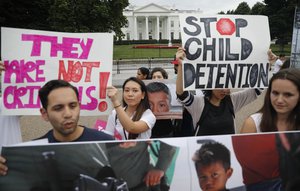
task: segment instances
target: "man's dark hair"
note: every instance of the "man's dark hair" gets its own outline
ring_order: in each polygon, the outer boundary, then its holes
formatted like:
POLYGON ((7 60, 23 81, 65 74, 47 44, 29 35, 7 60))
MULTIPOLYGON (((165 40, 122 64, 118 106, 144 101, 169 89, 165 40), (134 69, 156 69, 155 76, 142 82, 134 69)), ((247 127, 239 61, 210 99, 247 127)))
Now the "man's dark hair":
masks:
POLYGON ((171 94, 169 89, 167 85, 161 82, 152 82, 147 85, 147 89, 148 93, 163 92, 168 95, 168 96, 171 101, 171 94))
POLYGON ((279 56, 279 58, 285 57, 285 54, 281 53, 279 56))
POLYGON ((52 91, 59 88, 69 88, 73 89, 76 95, 78 100, 79 100, 79 94, 77 88, 72 85, 68 82, 63 80, 49 80, 39 91, 39 97, 41 101, 42 105, 44 109, 47 109, 48 103, 48 96, 50 93, 52 91))
POLYGON ((221 162, 222 163, 225 170, 227 170, 231 167, 230 156, 230 152, 227 147, 220 143, 216 142, 210 142, 203 144, 200 149, 196 151, 193 157, 193 161, 195 162, 195 166, 197 170, 200 166, 207 166, 213 164, 217 162, 221 162))

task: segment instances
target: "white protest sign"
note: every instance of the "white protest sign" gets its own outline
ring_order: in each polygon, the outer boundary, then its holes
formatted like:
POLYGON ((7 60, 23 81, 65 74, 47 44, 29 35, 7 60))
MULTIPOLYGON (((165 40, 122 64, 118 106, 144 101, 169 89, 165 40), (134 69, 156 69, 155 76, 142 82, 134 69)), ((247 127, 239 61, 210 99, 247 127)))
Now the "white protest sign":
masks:
POLYGON ((111 85, 113 42, 113 35, 106 33, 64 33, 22 29, 6 28, 1 28, 1 48, 2 60, 6 69, 2 76, 2 95, 3 99, 2 110, 4 115, 38 115, 41 107, 40 101, 38 97, 38 90, 48 81, 54 79, 61 79, 69 82, 78 89, 82 115, 104 115, 108 114, 111 107, 110 99, 106 97, 106 87, 111 85))
POLYGON ((243 88, 268 87, 268 60, 267 53, 270 43, 270 39, 268 19, 266 16, 232 15, 219 15, 211 16, 182 14, 180 16, 182 44, 186 51, 186 58, 183 65, 184 89, 187 90, 204 89, 227 88, 243 88))

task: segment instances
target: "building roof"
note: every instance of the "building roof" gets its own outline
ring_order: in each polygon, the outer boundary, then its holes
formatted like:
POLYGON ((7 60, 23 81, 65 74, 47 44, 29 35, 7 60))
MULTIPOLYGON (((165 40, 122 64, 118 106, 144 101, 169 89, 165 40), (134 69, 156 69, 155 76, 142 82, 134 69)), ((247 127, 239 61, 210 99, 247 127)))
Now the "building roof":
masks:
POLYGON ((160 13, 170 13, 174 12, 181 13, 192 13, 196 12, 200 13, 203 12, 198 9, 196 10, 180 10, 170 6, 161 6, 154 3, 151 3, 144 6, 140 6, 130 5, 123 10, 126 12, 143 13, 151 13, 149 12, 155 13, 153 12, 160 13))
POLYGON ((170 10, 166 8, 153 3, 150 3, 150 4, 140 7, 134 10, 136 12, 170 12, 170 10))

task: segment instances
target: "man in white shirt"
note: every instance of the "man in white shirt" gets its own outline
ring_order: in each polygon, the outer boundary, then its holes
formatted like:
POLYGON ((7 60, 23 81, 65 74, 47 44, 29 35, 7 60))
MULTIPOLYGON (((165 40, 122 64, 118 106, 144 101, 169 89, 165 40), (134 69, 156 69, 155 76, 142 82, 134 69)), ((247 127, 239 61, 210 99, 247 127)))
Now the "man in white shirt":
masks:
POLYGON ((281 68, 283 64, 283 63, 285 60, 285 55, 284 54, 280 54, 278 59, 276 61, 274 65, 274 67, 273 74, 277 73, 281 68))

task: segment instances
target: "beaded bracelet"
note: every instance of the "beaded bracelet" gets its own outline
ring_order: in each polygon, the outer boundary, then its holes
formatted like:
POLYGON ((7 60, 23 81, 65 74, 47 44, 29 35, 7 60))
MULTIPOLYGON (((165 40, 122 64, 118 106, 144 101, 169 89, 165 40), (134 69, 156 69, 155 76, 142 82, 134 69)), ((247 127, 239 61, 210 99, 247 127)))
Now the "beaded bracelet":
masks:
POLYGON ((121 104, 120 104, 116 106, 114 106, 115 109, 121 106, 121 104))

